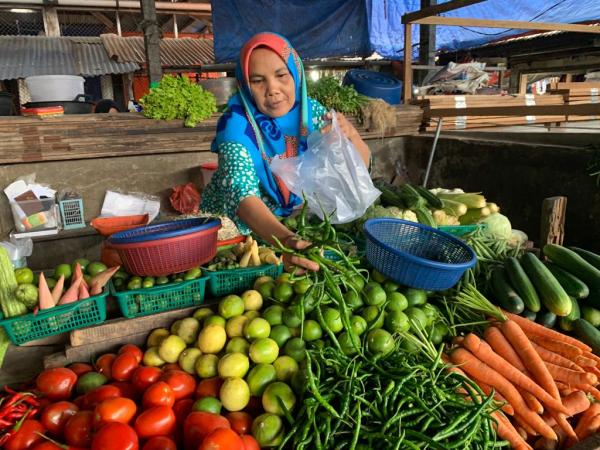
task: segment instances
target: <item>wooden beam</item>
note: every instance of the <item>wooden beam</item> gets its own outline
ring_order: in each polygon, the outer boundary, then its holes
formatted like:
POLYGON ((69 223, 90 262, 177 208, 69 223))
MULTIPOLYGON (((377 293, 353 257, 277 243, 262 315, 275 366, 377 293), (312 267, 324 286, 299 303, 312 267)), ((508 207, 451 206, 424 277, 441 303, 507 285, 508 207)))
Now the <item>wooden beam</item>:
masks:
POLYGON ((567 197, 561 196, 557 196, 544 199, 542 205, 540 231, 540 239, 539 248, 543 248, 547 244, 554 244, 563 245, 566 215, 567 197))
POLYGON ((518 92, 522 95, 526 94, 527 87, 528 81, 528 75, 526 74, 521 74, 519 80, 518 92))
POLYGON ((424 8, 420 10, 405 14, 402 17, 402 24, 413 23, 419 19, 439 14, 457 9, 474 4, 482 2, 486 0, 453 0, 445 3, 424 8))
POLYGON ((461 18, 437 16, 433 16, 420 19, 413 22, 417 24, 432 25, 460 26, 471 27, 499 28, 531 30, 558 31, 593 33, 600 33, 600 26, 581 25, 575 24, 553 23, 500 20, 477 19, 471 18, 461 18))
MULTIPOLYGON (((432 110, 428 109, 424 109, 424 118, 435 117, 479 116, 526 116, 530 115, 541 116, 547 115, 551 116, 564 115, 575 116, 580 115, 584 116, 593 115, 600 115, 600 103, 596 104, 591 104, 567 105, 543 105, 521 106, 496 106, 484 107, 450 108, 436 109, 432 110)), ((493 102, 493 96, 490 96, 490 102, 493 102)))
POLYGON ((60 26, 56 7, 45 6, 42 10, 43 21, 44 23, 45 35, 49 37, 60 37, 60 26))
POLYGON ((90 12, 90 14, 106 26, 107 26, 110 31, 115 31, 116 27, 114 23, 107 16, 101 12, 95 11, 90 12))
POLYGON ((404 74, 403 81, 403 99, 404 104, 410 103, 412 96, 412 82, 413 78, 412 65, 412 24, 404 24, 404 59, 403 63, 404 65, 403 70, 404 74))

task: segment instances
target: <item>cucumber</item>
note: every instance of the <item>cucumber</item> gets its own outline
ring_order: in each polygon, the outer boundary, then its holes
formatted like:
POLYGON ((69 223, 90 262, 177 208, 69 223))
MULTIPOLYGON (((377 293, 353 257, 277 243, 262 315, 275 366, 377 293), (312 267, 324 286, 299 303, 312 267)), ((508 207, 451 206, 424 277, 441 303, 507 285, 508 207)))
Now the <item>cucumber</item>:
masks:
POLYGON ((535 321, 536 319, 537 313, 529 310, 525 309, 520 315, 532 321, 535 321))
POLYGON ((425 207, 418 207, 413 209, 419 223, 429 226, 433 228, 437 228, 437 225, 430 211, 425 207))
POLYGON ((549 328, 553 328, 556 323, 557 319, 557 316, 553 313, 549 311, 542 311, 538 313, 537 313, 535 321, 539 324, 545 327, 549 328))
POLYGON ((578 319, 573 322, 575 333, 583 342, 591 347, 594 354, 596 355, 600 355, 600 331, 587 321, 583 319, 578 319))
POLYGON ((533 253, 525 253, 521 259, 521 263, 527 275, 534 285, 542 303, 547 309, 558 316, 566 316, 571 312, 572 304, 568 295, 546 266, 533 253))
POLYGON ((581 256, 585 260, 596 268, 600 270, 600 255, 594 253, 590 251, 576 247, 568 247, 573 251, 581 256))
POLYGON ((587 284, 590 289, 596 289, 600 290, 600 270, 595 267, 574 251, 556 244, 546 244, 543 249, 544 254, 553 262, 562 268, 566 270, 587 284))
POLYGON ((510 257, 505 261, 504 265, 508 278, 512 285, 523 300, 526 308, 533 312, 537 312, 540 311, 541 305, 539 297, 531 281, 528 277, 518 260, 514 257, 510 257))
POLYGON ((415 208, 421 206, 423 206, 426 202, 413 187, 408 184, 404 184, 400 189, 399 194, 400 197, 408 209, 409 208, 415 208))
POLYGON ((523 301, 509 283, 502 268, 497 268, 492 272, 491 281, 492 291, 497 301, 501 307, 510 312, 516 314, 521 314, 524 310, 525 306, 523 301))
POLYGON ((572 309, 568 316, 562 317, 560 318, 559 323, 560 328, 565 331, 573 331, 573 322, 581 317, 581 313, 579 305, 575 298, 571 297, 572 305, 572 309))
POLYGON ((600 327, 600 310, 589 306, 581 306, 581 317, 587 321, 595 327, 600 327))
POLYGON ((590 291, 587 285, 582 281, 564 269, 551 262, 546 262, 545 264, 567 293, 568 295, 578 299, 583 299, 588 297, 590 291))
POLYGON ((432 208, 437 209, 443 209, 443 204, 440 198, 435 195, 425 188, 419 185, 415 185, 411 187, 413 187, 423 199, 425 199, 428 205, 432 208))

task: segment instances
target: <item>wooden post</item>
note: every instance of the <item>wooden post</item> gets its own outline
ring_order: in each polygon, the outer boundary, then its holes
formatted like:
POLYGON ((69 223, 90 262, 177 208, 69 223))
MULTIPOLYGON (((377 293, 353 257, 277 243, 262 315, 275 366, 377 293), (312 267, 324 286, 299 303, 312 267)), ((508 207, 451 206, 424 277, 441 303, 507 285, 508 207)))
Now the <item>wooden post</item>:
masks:
POLYGON ((527 87, 528 75, 526 74, 521 74, 519 80, 519 94, 523 95, 527 93, 527 87))
MULTIPOLYGON (((436 25, 423 25, 419 27, 419 64, 431 66, 435 65, 436 43, 436 25)), ((418 84, 421 85, 423 81, 431 71, 419 71, 416 75, 418 84)), ((437 0, 421 0, 421 9, 422 9, 437 5, 437 0)))
POLYGON ((56 7, 45 6, 42 10, 43 21, 44 23, 45 35, 51 37, 60 37, 60 26, 56 7))
POLYGON ((412 74, 413 76, 412 67, 412 24, 408 23, 404 25, 404 68, 403 91, 404 104, 409 104, 412 98, 412 74))
POLYGON ((565 223, 566 215, 567 197, 561 196, 545 198, 542 203, 540 237, 540 248, 549 243, 562 245, 564 238, 565 223))
POLYGON ((157 21, 155 4, 155 0, 141 0, 141 6, 143 17, 142 27, 144 32, 144 40, 148 75, 151 86, 161 80, 162 76, 162 71, 160 59, 160 30, 157 21))

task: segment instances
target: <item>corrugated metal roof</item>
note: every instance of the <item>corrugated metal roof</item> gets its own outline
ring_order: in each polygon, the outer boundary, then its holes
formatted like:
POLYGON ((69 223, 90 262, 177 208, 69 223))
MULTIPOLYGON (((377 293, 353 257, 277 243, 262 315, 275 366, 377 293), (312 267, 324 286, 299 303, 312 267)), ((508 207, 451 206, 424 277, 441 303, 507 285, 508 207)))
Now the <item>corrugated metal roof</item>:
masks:
POLYGON ((135 62, 120 62, 110 59, 103 45, 102 39, 95 37, 76 37, 8 36, 0 36, 0 79, 15 79, 38 75, 72 75, 93 76, 134 72, 140 68, 135 62))
MULTIPOLYGON (((209 39, 183 38, 163 38, 160 45, 161 53, 161 65, 164 67, 198 67, 204 65, 215 63, 213 41, 209 39)), ((144 37, 120 37, 114 34, 102 34, 101 38, 108 53, 112 59, 121 62, 134 62, 145 66, 144 37)))

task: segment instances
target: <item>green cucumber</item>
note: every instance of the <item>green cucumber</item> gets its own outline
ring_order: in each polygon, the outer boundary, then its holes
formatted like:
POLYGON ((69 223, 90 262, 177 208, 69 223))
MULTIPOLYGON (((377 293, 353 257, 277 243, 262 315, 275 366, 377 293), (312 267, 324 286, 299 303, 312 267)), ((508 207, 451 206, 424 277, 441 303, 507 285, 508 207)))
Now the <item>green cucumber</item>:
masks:
POLYGON ((512 285, 523 300, 525 307, 531 311, 536 312, 540 311, 541 305, 539 297, 531 281, 528 277, 518 260, 514 257, 510 257, 505 261, 504 266, 508 278, 512 285))
POLYGON ((427 204, 432 208, 437 209, 443 209, 443 204, 440 198, 425 188, 419 185, 415 185, 411 187, 413 187, 422 198, 426 200, 427 204))
POLYGON ((581 313, 579 305, 575 298, 571 297, 572 305, 572 309, 569 315, 560 318, 559 323, 560 328, 565 331, 573 331, 573 322, 581 317, 581 313))
POLYGON ((596 355, 600 355, 600 331, 587 321, 583 319, 578 319, 573 322, 575 333, 583 342, 591 347, 594 354, 596 355))
POLYGON ((558 316, 566 316, 571 312, 572 304, 568 295, 560 284, 545 265, 533 253, 525 253, 521 259, 521 263, 527 275, 534 285, 542 303, 547 309, 558 316))
POLYGON ((492 291, 497 301, 501 307, 510 312, 515 314, 519 314, 524 311, 525 306, 523 301, 521 298, 509 283, 502 268, 497 268, 492 272, 491 281, 492 291))
POLYGON ((539 324, 545 327, 549 328, 553 328, 556 323, 557 319, 557 316, 553 313, 549 311, 539 311, 541 312, 537 313, 535 321, 539 324))
POLYGON ((600 327, 600 310, 589 306, 582 306, 581 309, 581 317, 587 321, 595 327, 600 327))
POLYGON ((585 283, 566 270, 550 262, 546 262, 545 264, 567 293, 569 295, 577 299, 582 299, 588 297, 589 293, 589 288, 585 283))
POLYGON ((433 228, 437 228, 437 225, 430 211, 425 207, 418 207, 413 209, 419 223, 429 226, 433 228))
POLYGON ((556 244, 546 244, 543 249, 544 254, 553 262, 562 268, 566 270, 587 284, 590 289, 600 289, 600 270, 595 267, 574 251, 556 244))
POLYGON ((581 256, 585 260, 596 268, 600 270, 600 255, 587 250, 576 247, 568 247, 573 251, 581 256))
POLYGON ((528 319, 532 321, 535 321, 537 316, 537 313, 526 309, 524 309, 522 313, 520 315, 523 317, 528 319))

